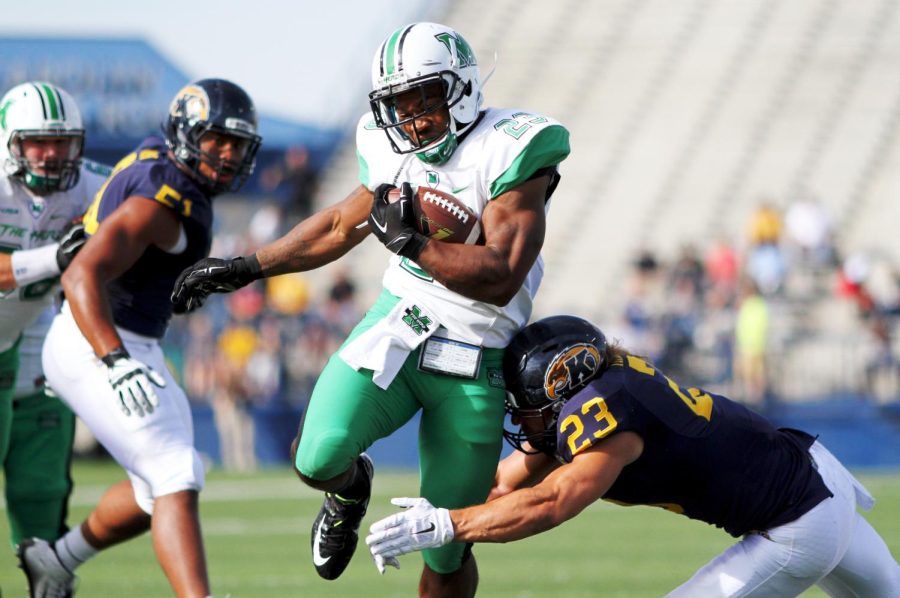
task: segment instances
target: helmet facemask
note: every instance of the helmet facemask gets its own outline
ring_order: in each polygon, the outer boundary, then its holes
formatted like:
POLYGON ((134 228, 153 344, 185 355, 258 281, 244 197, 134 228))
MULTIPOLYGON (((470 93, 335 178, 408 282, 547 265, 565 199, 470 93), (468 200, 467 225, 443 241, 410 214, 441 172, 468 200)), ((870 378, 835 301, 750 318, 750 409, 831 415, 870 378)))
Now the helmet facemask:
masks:
POLYGON ((505 404, 506 412, 511 416, 514 425, 519 425, 519 430, 509 430, 504 428, 503 433, 504 439, 515 449, 526 454, 546 454, 555 457, 556 449, 556 425, 565 400, 558 400, 536 408, 519 407, 515 397, 512 393, 508 392, 505 404), (540 419, 540 426, 530 423, 540 419), (531 450, 524 445, 525 441, 530 444, 531 450))
POLYGON ((202 184, 213 193, 233 192, 240 189, 254 170, 255 157, 260 145, 260 136, 242 133, 233 129, 227 129, 206 123, 197 123, 188 134, 184 135, 184 139, 176 151, 176 159, 187 166, 202 184), (232 138, 235 146, 235 160, 222 160, 217 156, 203 151, 201 146, 209 132, 232 138))
POLYGON ((425 163, 438 164, 446 162, 456 148, 459 134, 458 123, 452 116, 452 109, 470 92, 471 86, 462 82, 458 75, 451 71, 443 71, 414 79, 402 85, 392 86, 370 93, 370 102, 377 126, 386 132, 394 151, 400 154, 414 153, 425 163), (419 127, 442 119, 445 123, 441 131, 419 131, 419 127))
POLYGON ((18 166, 11 176, 22 181, 35 195, 43 196, 56 192, 69 190, 78 182, 84 147, 84 131, 62 130, 58 131, 38 130, 17 130, 11 135, 8 149, 10 158, 18 166), (42 141, 49 144, 63 142, 64 146, 60 148, 55 159, 34 160, 29 158, 26 144, 42 141))

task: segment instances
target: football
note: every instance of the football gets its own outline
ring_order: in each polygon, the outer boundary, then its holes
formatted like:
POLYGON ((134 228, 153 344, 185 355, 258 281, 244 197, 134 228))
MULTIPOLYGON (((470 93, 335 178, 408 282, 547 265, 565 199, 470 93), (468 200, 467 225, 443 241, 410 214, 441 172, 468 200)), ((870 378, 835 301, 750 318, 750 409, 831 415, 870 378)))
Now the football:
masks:
MULTIPOLYGON (((465 205, 451 194, 427 187, 417 187, 413 199, 413 206, 417 229, 423 234, 434 240, 452 243, 466 243, 477 221, 476 215, 465 205)), ((392 203, 399 199, 400 189, 391 189, 388 194, 388 201, 392 203)))

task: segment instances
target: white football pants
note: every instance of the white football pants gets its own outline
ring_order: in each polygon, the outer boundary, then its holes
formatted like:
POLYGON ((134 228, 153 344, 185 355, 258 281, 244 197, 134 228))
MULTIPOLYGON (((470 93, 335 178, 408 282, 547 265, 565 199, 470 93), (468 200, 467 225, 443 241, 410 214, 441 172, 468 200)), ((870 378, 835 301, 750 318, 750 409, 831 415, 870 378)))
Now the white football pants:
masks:
POLYGON ((145 337, 117 327, 118 332, 131 356, 163 375, 167 383, 164 388, 154 387, 160 403, 153 413, 142 417, 136 415, 126 416, 121 409, 119 398, 108 383, 107 368, 96 356, 75 322, 67 303, 54 319, 45 341, 42 355, 44 372, 51 387, 70 407, 112 456, 127 472, 131 480, 138 505, 149 514, 153 512, 153 498, 185 490, 202 490, 204 483, 204 469, 200 458, 193 445, 193 429, 190 409, 186 396, 169 372, 157 339, 145 337))
POLYGON ((825 500, 795 521, 766 531, 765 535, 749 534, 698 571, 691 579, 667 596, 681 598, 744 597, 794 597, 815 584, 832 597, 883 598, 900 597, 900 569, 884 541, 872 527, 856 510, 858 505, 868 511, 875 502, 868 492, 822 444, 816 441, 809 450, 824 481, 834 496, 825 500))

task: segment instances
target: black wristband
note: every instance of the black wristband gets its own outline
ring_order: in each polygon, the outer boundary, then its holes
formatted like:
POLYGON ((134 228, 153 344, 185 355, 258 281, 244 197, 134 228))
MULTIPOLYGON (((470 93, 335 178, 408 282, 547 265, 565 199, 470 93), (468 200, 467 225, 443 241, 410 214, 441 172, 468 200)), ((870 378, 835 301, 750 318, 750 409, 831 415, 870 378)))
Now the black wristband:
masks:
POLYGON ((123 347, 119 347, 114 349, 102 357, 101 356, 101 361, 108 367, 113 367, 116 361, 120 359, 126 359, 131 357, 127 350, 123 347))
POLYGON ((236 258, 233 261, 233 267, 238 280, 244 285, 259 279, 263 278, 262 270, 255 253, 250 255, 236 258))
POLYGON ((421 253, 424 249, 428 242, 429 238, 415 231, 410 237, 406 244, 401 248, 398 254, 413 261, 417 261, 421 253))

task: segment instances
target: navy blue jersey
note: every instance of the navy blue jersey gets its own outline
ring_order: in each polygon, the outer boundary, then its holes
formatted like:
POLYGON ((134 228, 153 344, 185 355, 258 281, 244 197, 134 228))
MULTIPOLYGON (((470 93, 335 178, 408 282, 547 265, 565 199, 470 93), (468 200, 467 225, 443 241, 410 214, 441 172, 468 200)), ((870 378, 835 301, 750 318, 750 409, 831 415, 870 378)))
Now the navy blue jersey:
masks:
POLYGON ((575 455, 619 432, 632 431, 644 439, 643 455, 625 468, 603 498, 617 503, 658 506, 721 527, 735 537, 753 530, 764 530, 793 521, 830 495, 807 453, 815 438, 801 431, 775 428, 769 421, 734 401, 698 388, 682 388, 642 358, 630 355, 615 358, 606 372, 568 400, 560 415, 557 432, 557 453, 565 461, 571 461, 575 455))
POLYGON ((149 201, 156 201, 172 210, 179 216, 187 238, 187 248, 176 256, 153 246, 148 247, 140 258, 122 275, 109 283, 107 290, 116 325, 139 334, 158 338, 163 336, 172 314, 170 297, 175 280, 182 270, 210 254, 212 218, 211 197, 192 178, 177 167, 167 156, 167 148, 162 138, 150 137, 141 143, 135 151, 121 160, 85 215, 85 226, 88 234, 94 234, 102 221, 130 197, 142 197, 149 201))

